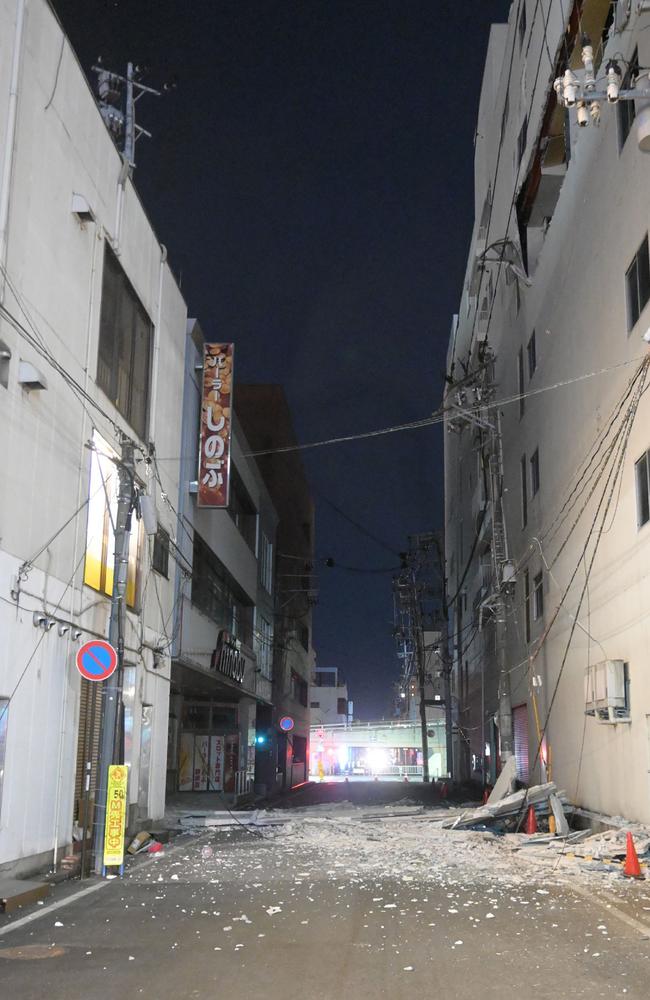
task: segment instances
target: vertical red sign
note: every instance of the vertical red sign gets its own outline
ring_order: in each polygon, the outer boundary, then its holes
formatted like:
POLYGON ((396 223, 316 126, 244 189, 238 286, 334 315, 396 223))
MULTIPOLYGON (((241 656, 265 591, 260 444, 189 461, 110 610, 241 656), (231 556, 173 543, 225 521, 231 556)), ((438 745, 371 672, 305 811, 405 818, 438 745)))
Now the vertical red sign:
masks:
POLYGON ((198 486, 198 507, 226 508, 229 501, 233 374, 234 344, 205 343, 204 348, 204 359, 201 416, 198 486))

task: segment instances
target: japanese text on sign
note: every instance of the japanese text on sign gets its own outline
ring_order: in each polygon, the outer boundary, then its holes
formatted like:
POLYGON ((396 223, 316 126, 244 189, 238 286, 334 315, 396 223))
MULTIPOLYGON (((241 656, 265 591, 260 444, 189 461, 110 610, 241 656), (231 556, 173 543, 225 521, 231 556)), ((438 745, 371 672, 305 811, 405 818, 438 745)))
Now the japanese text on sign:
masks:
POLYGON ((126 765, 113 765, 109 767, 106 807, 106 813, 103 862, 105 867, 109 866, 122 865, 124 858, 124 838, 126 815, 128 769, 126 765))
POLYGON ((227 507, 229 500, 231 432, 232 424, 232 392, 234 344, 205 343, 204 348, 203 385, 201 415, 198 497, 198 505, 204 507, 227 507))

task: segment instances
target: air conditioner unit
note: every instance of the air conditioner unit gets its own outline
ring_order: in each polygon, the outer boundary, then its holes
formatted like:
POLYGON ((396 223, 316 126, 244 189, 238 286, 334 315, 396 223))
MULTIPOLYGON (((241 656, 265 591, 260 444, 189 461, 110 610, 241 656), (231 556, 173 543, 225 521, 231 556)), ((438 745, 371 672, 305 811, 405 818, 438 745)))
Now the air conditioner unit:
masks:
POLYGON ((594 716, 600 721, 610 722, 619 721, 629 717, 626 699, 625 668, 624 660, 605 660, 589 666, 585 669, 585 713, 594 716))

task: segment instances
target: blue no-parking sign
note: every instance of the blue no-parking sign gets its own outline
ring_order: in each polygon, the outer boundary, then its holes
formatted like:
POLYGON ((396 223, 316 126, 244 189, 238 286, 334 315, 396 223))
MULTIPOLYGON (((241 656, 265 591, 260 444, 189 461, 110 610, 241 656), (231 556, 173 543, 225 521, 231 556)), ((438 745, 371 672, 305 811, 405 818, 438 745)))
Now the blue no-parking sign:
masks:
POLYGON ((83 644, 78 651, 76 657, 76 665, 81 675, 89 681, 103 681, 112 675, 117 665, 117 652, 111 644, 103 640, 94 639, 83 644))

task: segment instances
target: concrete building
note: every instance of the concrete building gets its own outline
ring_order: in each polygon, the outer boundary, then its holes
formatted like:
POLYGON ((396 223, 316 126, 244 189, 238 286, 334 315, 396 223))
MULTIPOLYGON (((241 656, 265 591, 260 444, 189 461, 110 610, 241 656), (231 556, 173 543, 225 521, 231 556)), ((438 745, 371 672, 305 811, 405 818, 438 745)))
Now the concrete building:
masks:
POLYGON ((312 674, 312 678, 309 688, 309 703, 312 728, 316 726, 335 724, 350 724, 353 720, 353 703, 349 700, 347 683, 336 668, 327 668, 317 667, 312 674))
POLYGON ((0 452, 3 458, 0 523, 0 868, 26 869, 59 858, 92 814, 102 686, 82 679, 75 666, 75 653, 83 640, 107 637, 113 566, 111 517, 114 511, 121 437, 131 438, 136 450, 136 487, 154 499, 160 528, 155 538, 146 536, 141 520, 132 519, 125 639, 125 753, 130 769, 128 798, 131 823, 163 816, 170 667, 168 626, 173 606, 170 539, 175 531, 175 518, 164 498, 178 495, 177 465, 155 467, 151 454, 179 455, 186 307, 122 159, 102 119, 90 88, 51 7, 43 0, 0 0, 0 452))
MULTIPOLYGON (((311 774, 313 778, 342 779, 381 777, 388 779, 402 778, 421 780, 423 771, 422 736, 419 722, 401 721, 318 725, 312 727, 311 774)), ((447 774, 445 729, 444 718, 428 723, 429 774, 432 780, 447 774)))
POLYGON ((650 709, 648 589, 650 530, 650 404, 643 390, 647 347, 642 338, 650 323, 649 297, 650 159, 640 150, 647 114, 639 102, 591 102, 573 109, 558 102, 558 93, 573 104, 572 87, 588 84, 583 32, 592 40, 595 87, 633 88, 638 68, 650 63, 650 14, 635 3, 580 0, 543 4, 516 0, 506 24, 492 27, 483 78, 475 144, 475 223, 458 315, 454 317, 448 353, 445 476, 447 570, 454 660, 455 775, 493 781, 512 726, 518 778, 533 782, 549 772, 573 801, 595 810, 650 822, 650 709), (593 124, 579 128, 577 115, 593 124))
POLYGON ((238 421, 234 421, 230 469, 230 501, 228 509, 199 508, 196 499, 204 335, 196 319, 188 322, 185 358, 185 382, 181 452, 183 456, 176 535, 182 560, 177 567, 167 785, 168 792, 215 791, 237 798, 252 792, 257 756, 265 758, 270 750, 264 742, 268 715, 271 711, 275 599, 274 558, 278 517, 254 459, 246 457, 250 450, 238 421), (234 656, 238 669, 232 669, 234 656))
POLYGON ((312 643, 312 610, 318 597, 312 578, 314 551, 314 507, 299 452, 275 450, 297 444, 289 407, 282 388, 276 385, 236 385, 235 410, 253 452, 262 452, 256 460, 278 516, 277 547, 275 562, 276 596, 272 696, 273 706, 259 722, 266 725, 269 740, 269 749, 265 759, 258 755, 255 780, 269 791, 293 787, 308 779, 310 717, 308 689, 314 666, 314 653, 312 643), (279 724, 285 717, 292 721, 293 729, 285 732, 279 724))

